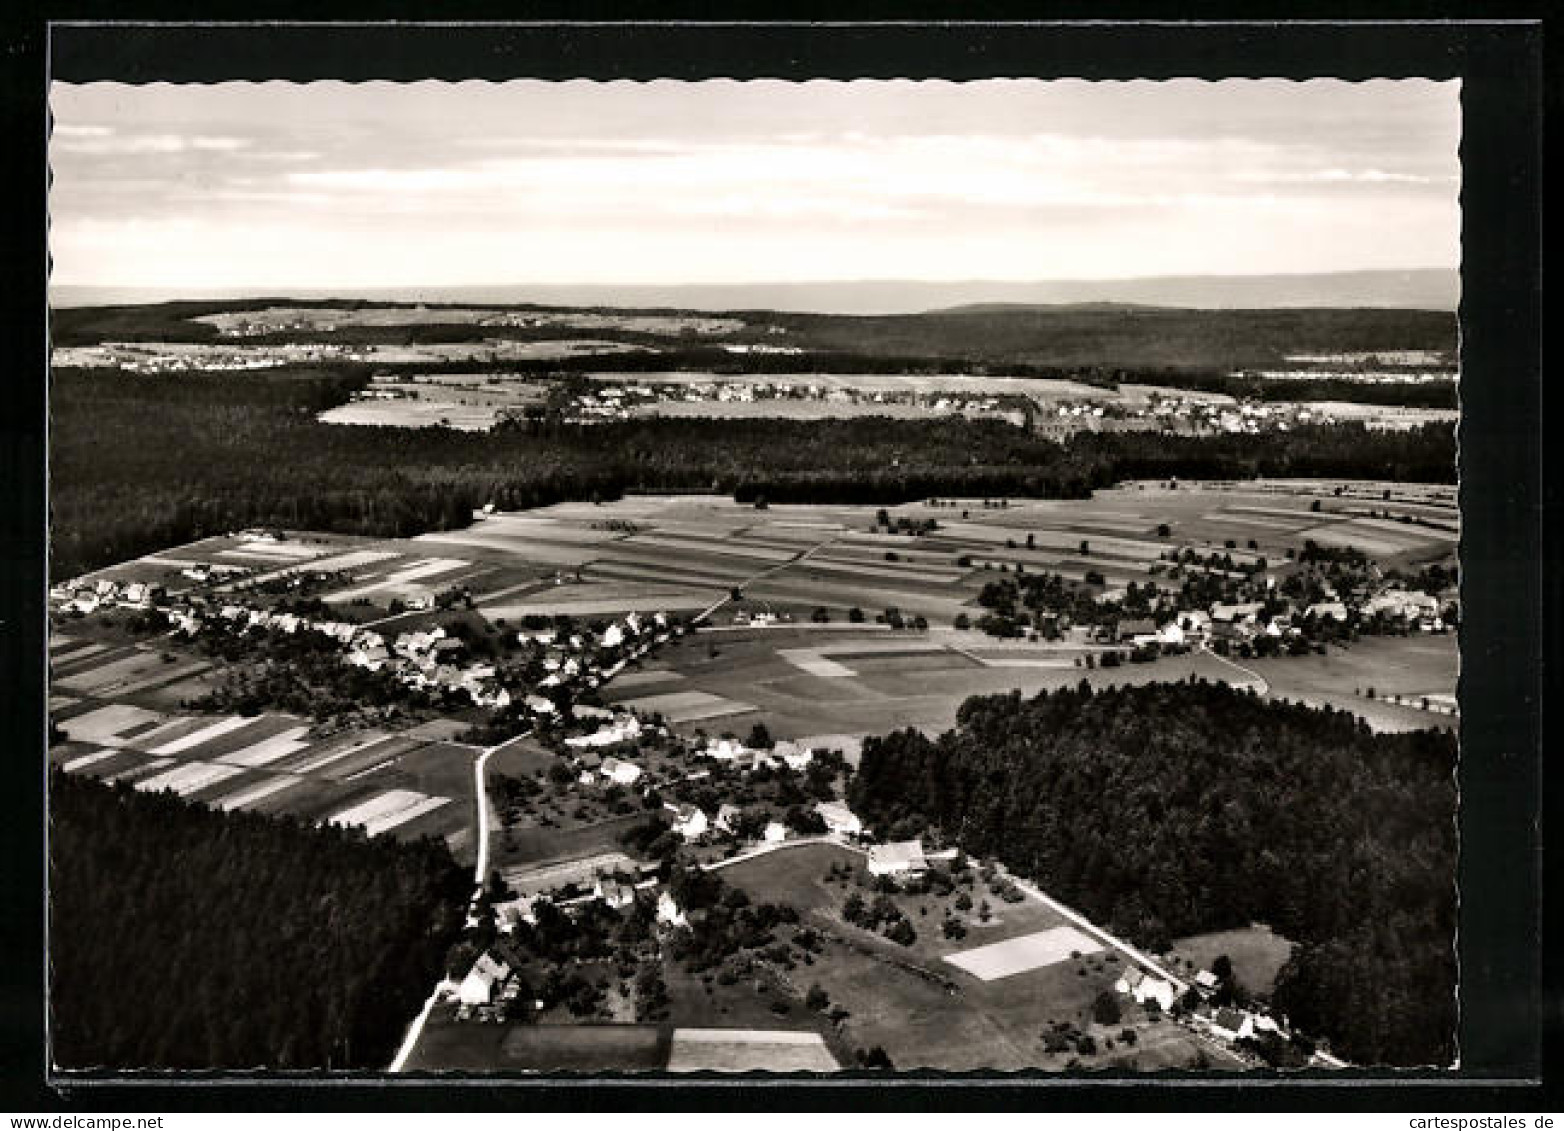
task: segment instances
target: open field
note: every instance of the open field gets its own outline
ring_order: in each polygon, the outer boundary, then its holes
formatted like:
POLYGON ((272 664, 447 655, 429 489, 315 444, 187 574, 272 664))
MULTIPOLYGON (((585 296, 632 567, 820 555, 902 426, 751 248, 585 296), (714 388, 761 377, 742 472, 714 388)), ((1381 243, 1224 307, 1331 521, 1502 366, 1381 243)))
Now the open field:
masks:
POLYGON ((731 1072, 757 1071, 774 1072, 831 1072, 839 1067, 819 1034, 776 1030, 695 1028, 674 1030, 667 1069, 671 1072, 708 1071, 731 1072))
POLYGON ((1101 948, 1096 941, 1073 927, 1064 925, 946 956, 945 960, 983 981, 993 981, 1070 960, 1073 956, 1093 953, 1101 948))
MULTIPOLYGON (((864 632, 856 641, 849 631, 826 633, 800 628, 724 633, 719 636, 686 638, 662 652, 661 660, 683 677, 678 684, 680 697, 701 692, 721 700, 750 705, 777 737, 796 738, 826 732, 861 736, 911 726, 934 734, 954 725, 957 710, 968 696, 1021 690, 1024 695, 1086 681, 1097 686, 1180 680, 1190 675, 1236 683, 1251 681, 1215 657, 1197 653, 1111 669, 1075 667, 1077 651, 1030 644, 1001 650, 980 633, 895 634, 891 642, 864 632), (813 649, 794 646, 812 634, 813 649), (856 649, 865 658, 851 658, 856 649)), ((645 706, 660 696, 626 696, 612 684, 604 691, 605 699, 645 706)), ((690 718, 687 726, 712 725, 690 718)))
MULTIPOLYGON (((401 736, 370 730, 316 738, 306 720, 275 712, 256 715, 197 715, 157 702, 157 690, 101 680, 93 691, 66 704, 55 702, 54 717, 68 739, 51 751, 51 760, 69 772, 132 782, 141 790, 168 790, 215 807, 291 814, 302 819, 361 825, 370 836, 388 832, 401 837, 433 836, 446 839, 459 856, 465 853, 472 815, 471 748, 446 743, 435 732, 401 736), (108 693, 134 695, 134 701, 101 699, 108 693)), ((81 674, 94 675, 94 664, 120 671, 131 656, 158 655, 139 648, 95 648, 66 632, 57 636, 57 652, 75 657, 81 674)))
POLYGON ((1264 676, 1270 684, 1272 696, 1350 711, 1365 717, 1376 729, 1391 731, 1439 727, 1459 728, 1459 719, 1445 710, 1421 710, 1425 695, 1434 708, 1452 701, 1460 663, 1458 637, 1453 634, 1417 634, 1407 637, 1363 637, 1347 649, 1330 648, 1327 654, 1293 658, 1244 661, 1244 665, 1264 676), (1373 699, 1366 698, 1369 688, 1376 694, 1373 699))
POLYGON ((1261 924, 1247 928, 1218 932, 1175 940, 1171 953, 1174 963, 1191 962, 1196 969, 1209 969, 1218 956, 1229 956, 1236 977, 1246 989, 1263 996, 1268 996, 1275 985, 1276 976, 1292 951, 1292 942, 1261 924))
POLYGON ((443 1005, 432 1012, 406 1069, 411 1072, 465 1070, 553 1073, 629 1072, 661 1070, 667 1066, 672 1034, 664 1027, 635 1025, 491 1024, 456 1022, 452 1005, 443 1005))
POLYGON ((719 875, 755 898, 788 903, 825 935, 825 943, 806 971, 797 973, 801 984, 819 983, 835 1005, 848 1011, 840 1041, 851 1048, 884 1047, 898 1069, 1000 1070, 1064 1068, 1076 1052, 1051 1053, 1044 1047, 1043 1032, 1056 1023, 1067 1023, 1097 1038, 1099 1054, 1078 1057, 1085 1068, 1114 1063, 1125 1049, 1106 1047, 1127 1026, 1148 1043, 1141 1053, 1147 1066, 1188 1067, 1200 1048, 1189 1033, 1168 1022, 1155 1022, 1126 1002, 1124 1021, 1111 1027, 1094 1026, 1091 1009, 1098 993, 1113 986, 1124 966, 1123 956, 1105 950, 1037 900, 1008 904, 978 886, 971 898, 988 900, 992 917, 985 925, 975 913, 956 912, 951 898, 903 893, 892 897, 917 930, 917 940, 907 948, 845 923, 838 910, 853 886, 824 878, 832 863, 861 867, 863 856, 835 845, 813 844, 777 851, 721 868, 719 875), (951 960, 985 953, 1026 952, 1026 968, 985 982, 951 960), (947 909, 966 920, 969 934, 962 940, 945 939, 937 926, 947 909))

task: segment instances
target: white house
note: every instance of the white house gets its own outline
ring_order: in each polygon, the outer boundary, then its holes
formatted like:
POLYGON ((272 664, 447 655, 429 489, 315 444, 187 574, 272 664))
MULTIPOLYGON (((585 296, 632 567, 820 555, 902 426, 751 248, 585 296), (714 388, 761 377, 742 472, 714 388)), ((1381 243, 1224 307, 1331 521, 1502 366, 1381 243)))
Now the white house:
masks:
POLYGON ((603 760, 601 770, 604 776, 619 784, 628 785, 637 781, 643 775, 640 766, 616 758, 610 757, 603 760))
POLYGON ((1147 975, 1134 990, 1135 999, 1143 1005, 1150 1001, 1155 1001, 1163 1012, 1171 1011, 1176 998, 1176 990, 1172 983, 1164 979, 1147 975))
POLYGON ((1347 609, 1341 601, 1328 601, 1310 605, 1305 612, 1305 618, 1312 617, 1318 620, 1331 619, 1344 623, 1347 618, 1347 609))
POLYGON ((919 839, 874 846, 869 850, 868 869, 872 875, 895 875, 907 873, 920 873, 927 870, 927 862, 919 839))
POLYGON ((747 747, 740 743, 731 739, 724 738, 717 740, 710 741, 706 750, 706 755, 720 761, 733 761, 750 753, 747 747))
POLYGON ((781 843, 787 839, 787 829, 781 822, 773 821, 766 826, 763 835, 764 841, 768 843, 781 843))
POLYGON ((664 806, 674 814, 673 829, 687 841, 695 840, 706 833, 709 827, 709 821, 705 813, 698 807, 686 804, 668 803, 664 806))
POLYGON ((1214 991, 1218 985, 1219 979, 1210 970, 1202 969, 1194 977, 1195 984, 1200 991, 1208 993, 1214 991))
POLYGON ((1155 637, 1158 643, 1170 645, 1184 645, 1186 636, 1185 629, 1175 620, 1167 623, 1157 630, 1155 637))
POLYGON ((728 833, 733 832, 733 823, 741 815, 741 811, 738 807, 728 803, 723 803, 718 809, 712 823, 716 829, 728 833))
POLYGON ((491 1003, 497 995, 497 990, 511 975, 509 966, 485 952, 477 961, 458 987, 458 1000, 464 1005, 485 1005, 491 1003))
POLYGON ((1219 603, 1211 605, 1210 616, 1213 622, 1236 624, 1237 623, 1254 623, 1263 606, 1259 601, 1239 604, 1227 604, 1219 603))
POLYGON ((612 879, 599 877, 594 884, 594 896, 605 903, 611 908, 618 909, 626 907, 634 902, 635 896, 633 887, 612 879))
POLYGON ((802 772, 813 760, 813 753, 810 749, 791 742, 777 742, 772 752, 774 756, 779 757, 793 772, 802 772))
POLYGON ((659 897, 657 905, 657 921, 673 926, 687 926, 687 918, 669 891, 664 890, 659 897))
POLYGON ((565 741, 568 746, 579 748, 611 746, 637 738, 641 731, 639 720, 634 716, 628 716, 624 719, 591 734, 568 737, 565 741))
POLYGON ((818 802, 814 809, 825 822, 828 830, 832 835, 851 836, 861 835, 863 830, 862 822, 844 802, 836 801, 818 802))

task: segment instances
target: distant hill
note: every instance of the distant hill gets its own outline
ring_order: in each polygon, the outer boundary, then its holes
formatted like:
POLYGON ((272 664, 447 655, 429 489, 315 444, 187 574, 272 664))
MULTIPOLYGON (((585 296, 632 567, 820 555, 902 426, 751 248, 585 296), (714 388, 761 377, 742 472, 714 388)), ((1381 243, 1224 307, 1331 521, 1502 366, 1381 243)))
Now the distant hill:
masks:
MULTIPOLYGON (((741 361, 716 342, 620 329, 597 329, 594 335, 653 347, 655 355, 582 359, 581 364, 599 368, 760 368, 773 372, 832 368, 849 360, 899 371, 908 364, 1057 367, 1111 373, 1118 370, 1263 367, 1299 354, 1431 350, 1453 355, 1458 347, 1458 319, 1450 310, 1394 308, 1176 308, 1115 302, 1071 304, 982 303, 901 315, 818 314, 749 308, 727 312, 750 324, 737 338, 771 344, 775 329, 802 355, 752 355, 741 361)), ((242 309, 281 300, 251 298, 139 305, 57 308, 50 327, 56 345, 85 345, 100 341, 212 341, 216 328, 191 319, 214 309, 242 309)), ((360 344, 477 340, 494 331, 480 327, 440 324, 438 306, 429 306, 430 323, 417 327, 347 327, 315 335, 317 339, 360 344)), ((577 332, 567 328, 511 332, 536 337, 567 336, 577 332)), ((687 308, 620 308, 625 313, 689 313, 687 308)), ((329 303, 305 299, 315 305, 350 306, 354 300, 329 303)), ((288 332, 277 335, 282 341, 309 336, 288 332)), ((550 368, 572 367, 551 361, 550 368)))
POLYGON ((883 280, 671 285, 574 285, 518 284, 441 287, 365 288, 274 287, 210 288, 196 292, 151 288, 54 286, 49 293, 53 306, 62 307, 154 302, 194 298, 221 299, 281 291, 297 298, 372 298, 384 300, 719 310, 764 310, 852 315, 906 314, 979 304, 1065 305, 1108 303, 1207 309, 1334 308, 1379 308, 1454 311, 1459 303, 1459 274, 1454 269, 1412 269, 1310 274, 1238 276, 1173 276, 1115 280, 988 281, 980 280, 941 282, 883 280))

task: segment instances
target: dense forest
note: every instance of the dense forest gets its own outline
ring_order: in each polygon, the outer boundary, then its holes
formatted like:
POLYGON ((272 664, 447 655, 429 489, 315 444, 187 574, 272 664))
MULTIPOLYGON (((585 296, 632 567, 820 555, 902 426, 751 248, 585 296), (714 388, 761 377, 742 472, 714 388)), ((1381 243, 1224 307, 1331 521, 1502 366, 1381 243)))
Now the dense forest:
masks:
POLYGON ((967 700, 956 728, 934 739, 910 730, 867 741, 849 797, 854 808, 878 833, 892 838, 933 831, 977 855, 993 855, 1108 927, 1155 951, 1181 936, 1266 922, 1297 944, 1274 989, 1273 1002, 1303 1033, 1330 1039, 1336 1052, 1361 1064, 1446 1065, 1453 1061, 1455 1018, 1455 737, 1447 730, 1377 735, 1352 714, 1276 702, 1218 685, 1192 681, 1092 691, 1086 684, 1024 700, 1018 693, 967 700))
POLYGON ((183 801, 171 793, 147 794, 57 772, 50 779, 51 1053, 61 1068, 383 1069, 440 971, 448 948, 460 932, 470 880, 439 843, 410 844, 258 814, 220 812, 183 801))
POLYGON ((611 499, 636 489, 715 489, 744 501, 894 503, 931 495, 1086 496, 1091 490, 1128 477, 1335 476, 1454 482, 1454 429, 1432 425, 1407 433, 1372 432, 1354 424, 1302 429, 1276 436, 1185 438, 1148 434, 1082 434, 1063 446, 997 421, 852 419, 821 421, 645 419, 601 425, 538 425, 488 434, 321 424, 314 414, 343 400, 369 378, 365 367, 344 364, 241 373, 130 375, 112 371, 56 370, 51 401, 51 563, 54 576, 67 576, 203 536, 257 524, 398 537, 461 526, 485 503, 513 510, 575 499, 611 499))

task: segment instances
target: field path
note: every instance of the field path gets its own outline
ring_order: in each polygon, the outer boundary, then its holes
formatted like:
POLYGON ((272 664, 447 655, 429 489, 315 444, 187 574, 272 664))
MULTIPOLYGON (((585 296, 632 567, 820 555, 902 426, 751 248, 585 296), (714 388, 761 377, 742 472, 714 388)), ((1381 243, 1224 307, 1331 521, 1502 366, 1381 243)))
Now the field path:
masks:
POLYGON ((692 624, 700 624, 732 600, 731 592, 734 588, 742 593, 743 589, 796 565, 839 539, 831 537, 815 544, 785 560, 760 571, 741 581, 734 582, 727 594, 692 618, 692 624))
POLYGON ((1270 695, 1270 683, 1258 673, 1239 664, 1217 653, 1202 644, 1200 651, 1211 658, 1244 674, 1252 684, 1257 685, 1257 693, 1262 696, 1270 695))
MULTIPOLYGON (((480 751, 473 763, 475 793, 476 825, 478 832, 474 879, 473 905, 481 895, 488 868, 490 829, 490 809, 485 782, 485 772, 488 759, 498 750, 531 734, 529 730, 480 751)), ((401 1072, 417 1044, 432 1008, 442 996, 454 990, 455 985, 448 977, 442 977, 432 990, 419 1013, 410 1024, 393 1062, 386 1070, 391 1073, 401 1072)))

